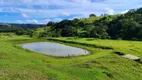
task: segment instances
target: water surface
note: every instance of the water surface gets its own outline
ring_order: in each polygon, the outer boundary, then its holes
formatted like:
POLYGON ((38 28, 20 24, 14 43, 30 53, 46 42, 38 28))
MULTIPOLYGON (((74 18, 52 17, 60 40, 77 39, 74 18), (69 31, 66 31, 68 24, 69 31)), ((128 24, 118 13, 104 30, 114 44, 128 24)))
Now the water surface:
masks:
POLYGON ((57 43, 51 42, 36 42, 32 43, 20 44, 20 45, 22 48, 37 52, 48 55, 52 56, 63 57, 74 56, 85 55, 89 54, 89 51, 82 49, 78 48, 65 45, 57 43))

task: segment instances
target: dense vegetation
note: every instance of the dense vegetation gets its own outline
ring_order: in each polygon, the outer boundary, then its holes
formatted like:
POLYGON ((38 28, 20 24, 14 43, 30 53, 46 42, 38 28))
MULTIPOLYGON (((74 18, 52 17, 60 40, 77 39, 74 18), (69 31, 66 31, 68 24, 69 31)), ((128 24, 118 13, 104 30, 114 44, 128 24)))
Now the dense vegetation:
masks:
POLYGON ((102 16, 97 17, 95 14, 90 14, 90 18, 78 19, 77 18, 73 20, 64 20, 60 22, 52 22, 52 21, 47 24, 48 27, 50 27, 50 29, 48 29, 44 32, 41 33, 40 37, 47 37, 45 36, 52 37, 61 37, 59 36, 66 37, 80 37, 93 38, 110 39, 116 39, 133 40, 142 40, 142 8, 140 8, 135 10, 133 9, 131 10, 125 14, 115 15, 108 15, 106 14, 102 16))

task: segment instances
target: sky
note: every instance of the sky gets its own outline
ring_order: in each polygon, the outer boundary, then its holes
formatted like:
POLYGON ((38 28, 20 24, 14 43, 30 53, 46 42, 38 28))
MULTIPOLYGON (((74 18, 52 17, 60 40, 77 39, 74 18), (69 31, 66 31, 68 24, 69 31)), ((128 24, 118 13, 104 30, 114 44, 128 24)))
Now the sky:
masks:
POLYGON ((130 9, 136 9, 142 7, 142 0, 0 0, 0 22, 9 23, 27 23, 42 24, 46 24, 50 21, 55 21, 57 22, 66 19, 82 18, 86 18, 87 17, 91 14, 95 14, 99 16, 100 15, 105 13, 108 14, 112 15, 115 14, 121 14, 125 13, 130 9))

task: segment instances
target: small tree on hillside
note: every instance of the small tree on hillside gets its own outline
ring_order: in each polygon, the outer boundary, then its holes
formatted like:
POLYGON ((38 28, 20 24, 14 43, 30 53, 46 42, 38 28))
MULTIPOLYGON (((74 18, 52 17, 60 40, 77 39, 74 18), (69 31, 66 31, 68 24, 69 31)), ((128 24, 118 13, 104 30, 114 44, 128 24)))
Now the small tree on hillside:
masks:
POLYGON ((94 14, 90 14, 89 17, 96 17, 96 15, 94 14))
POLYGON ((51 21, 50 20, 47 24, 47 26, 53 26, 55 23, 51 21))

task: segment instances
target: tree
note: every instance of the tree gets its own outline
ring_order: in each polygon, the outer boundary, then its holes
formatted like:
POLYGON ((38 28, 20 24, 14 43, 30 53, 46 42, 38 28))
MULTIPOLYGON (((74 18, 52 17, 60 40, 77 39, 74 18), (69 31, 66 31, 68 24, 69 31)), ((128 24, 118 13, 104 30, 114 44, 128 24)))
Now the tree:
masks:
POLYGON ((90 32, 90 37, 97 38, 101 38, 101 36, 97 33, 97 29, 95 28, 93 28, 90 32))
POLYGON ((56 29, 62 29, 69 26, 73 26, 73 21, 69 20, 64 20, 58 23, 53 27, 56 29))
POLYGON ((94 14, 90 14, 89 17, 96 17, 96 15, 94 14))
POLYGON ((47 26, 53 26, 55 23, 51 21, 50 20, 47 24, 47 26))
POLYGON ((63 29, 62 28, 61 35, 61 36, 66 37, 72 37, 77 35, 77 29, 75 27, 69 26, 67 27, 63 29))

